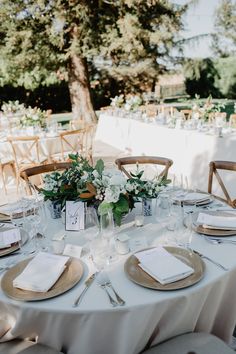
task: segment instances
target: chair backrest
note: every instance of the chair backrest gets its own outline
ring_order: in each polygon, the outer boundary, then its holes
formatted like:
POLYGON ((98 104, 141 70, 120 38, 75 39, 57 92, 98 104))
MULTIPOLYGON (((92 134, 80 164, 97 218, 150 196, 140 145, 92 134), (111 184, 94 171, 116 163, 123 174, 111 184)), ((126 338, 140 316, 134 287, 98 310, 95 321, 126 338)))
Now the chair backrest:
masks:
POLYGON ((42 175, 48 173, 56 171, 65 170, 69 168, 72 164, 71 162, 57 162, 49 164, 39 165, 33 167, 25 168, 25 169, 21 171, 20 176, 25 180, 28 194, 32 194, 35 190, 39 190, 38 185, 32 182, 31 183, 30 177, 36 176, 40 176, 41 177, 39 183, 42 183, 42 175))
POLYGON ((83 150, 84 138, 84 137, 86 133, 86 129, 84 127, 83 129, 73 130, 68 131, 60 133, 61 149, 62 159, 65 160, 68 153, 79 153, 83 150))
POLYGON ((218 182, 225 197, 225 198, 215 196, 219 199, 223 201, 228 203, 232 207, 236 208, 236 199, 234 200, 230 197, 228 192, 224 184, 220 175, 219 174, 218 170, 236 171, 236 162, 228 161, 211 161, 209 165, 209 170, 208 189, 208 193, 212 193, 213 177, 215 176, 218 182))
POLYGON ((18 168, 18 169, 27 164, 27 165, 31 164, 40 163, 39 150, 39 137, 37 136, 23 136, 19 137, 8 137, 7 139, 10 144, 11 144, 14 156, 15 161, 18 168))
POLYGON ((164 166, 164 169, 159 174, 160 178, 162 176, 167 177, 169 168, 170 168, 173 163, 174 162, 170 159, 161 157, 149 156, 132 156, 128 157, 125 157, 116 159, 115 162, 120 170, 129 178, 131 177, 130 173, 123 167, 126 165, 143 164, 148 164, 159 165, 164 166))
POLYGON ((183 117, 187 120, 191 118, 192 114, 192 110, 190 109, 184 109, 180 110, 180 113, 182 113, 183 117))
POLYGON ((232 128, 236 128, 236 114, 231 114, 229 119, 230 127, 232 128))

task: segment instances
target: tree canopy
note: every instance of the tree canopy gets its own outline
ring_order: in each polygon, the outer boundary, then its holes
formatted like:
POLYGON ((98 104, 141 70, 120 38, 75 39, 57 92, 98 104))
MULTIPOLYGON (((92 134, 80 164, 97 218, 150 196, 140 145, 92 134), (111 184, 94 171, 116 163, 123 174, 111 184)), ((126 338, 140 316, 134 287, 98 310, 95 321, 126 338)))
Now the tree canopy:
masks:
POLYGON ((236 53, 236 4, 235 0, 222 0, 219 7, 218 7, 216 12, 215 27, 215 32, 213 44, 213 48, 216 53, 220 56, 224 57, 229 56, 236 53))
POLYGON ((144 89, 155 81, 159 72, 164 70, 164 61, 170 54, 173 47, 177 45, 180 30, 183 29, 182 17, 188 6, 178 6, 167 0, 67 0, 0 0, 0 85, 11 84, 28 88, 35 88, 41 85, 48 85, 64 79, 68 82, 73 110, 77 116, 81 116, 90 121, 95 119, 90 97, 89 89, 88 62, 100 62, 100 67, 117 80, 122 80, 128 84, 135 85, 135 81, 142 82, 144 89))

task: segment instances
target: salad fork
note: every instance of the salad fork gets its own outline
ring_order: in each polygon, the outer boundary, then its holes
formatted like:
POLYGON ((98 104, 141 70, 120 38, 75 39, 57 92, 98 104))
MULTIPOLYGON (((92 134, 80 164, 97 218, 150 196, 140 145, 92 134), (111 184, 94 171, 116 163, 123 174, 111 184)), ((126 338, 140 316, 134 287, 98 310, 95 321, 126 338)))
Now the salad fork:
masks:
POLYGON ((112 297, 107 289, 106 284, 106 283, 101 276, 97 278, 97 282, 100 287, 105 291, 107 295, 111 305, 114 307, 118 306, 119 305, 117 301, 112 297))
POLYGON ((111 289, 115 295, 117 301, 120 306, 124 306, 125 305, 125 301, 122 299, 114 288, 109 277, 108 277, 107 273, 103 272, 102 275, 103 280, 105 283, 105 285, 111 289))

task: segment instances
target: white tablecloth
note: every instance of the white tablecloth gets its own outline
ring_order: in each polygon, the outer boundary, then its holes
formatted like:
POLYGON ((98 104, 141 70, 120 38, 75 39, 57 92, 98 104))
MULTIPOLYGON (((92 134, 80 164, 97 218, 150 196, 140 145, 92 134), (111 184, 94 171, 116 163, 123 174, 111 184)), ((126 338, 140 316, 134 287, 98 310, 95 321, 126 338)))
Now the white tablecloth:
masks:
MULTIPOLYGON (((145 123, 133 119, 123 118, 101 114, 99 120, 94 145, 96 149, 100 142, 104 143, 104 150, 109 148, 114 151, 113 159, 126 155, 150 155, 166 157, 172 159, 174 162, 170 170, 170 177, 175 176, 178 182, 183 182, 185 188, 198 188, 207 191, 209 162, 213 160, 222 160, 235 161, 236 140, 236 136, 235 132, 224 136, 223 138, 194 130, 172 129, 153 123, 145 123)), ((226 186, 233 198, 236 196, 236 188, 234 172, 225 172, 224 177, 226 186)), ((220 192, 216 183, 212 192, 220 192)))
MULTIPOLYGON (((202 236, 194 234, 192 246, 211 256, 219 258, 225 266, 229 267, 229 271, 224 271, 207 261, 204 278, 196 284, 188 288, 174 291, 158 291, 145 288, 130 281, 125 274, 123 268, 124 262, 129 255, 121 256, 119 262, 114 264, 108 271, 114 286, 127 303, 124 307, 111 308, 103 290, 94 281, 77 309, 72 307, 74 300, 82 290, 89 271, 85 265, 83 278, 74 288, 62 295, 48 300, 33 302, 24 302, 11 300, 0 291, 0 329, 1 341, 17 337, 33 337, 38 336, 39 341, 70 354, 138 354, 148 343, 153 345, 176 335, 192 331, 199 331, 210 332, 229 342, 236 322, 236 260, 235 256, 236 246, 228 245, 213 245, 207 242, 202 236)), ((159 223, 158 225, 152 217, 147 217, 145 227, 135 228, 132 221, 125 226, 130 237, 145 237, 149 245, 157 245, 165 234, 159 223)), ((66 232, 67 237, 66 243, 84 244, 83 232, 66 232)), ((50 221, 50 237, 63 230, 63 226, 60 219, 50 221)), ((2 258, 0 261, 0 265, 6 261, 2 258)))
MULTIPOLYGON (((52 136, 47 135, 45 136, 41 136, 39 140, 39 152, 40 158, 50 159, 54 154, 58 154, 61 153, 61 143, 60 138, 58 135, 52 136)), ((10 144, 10 143, 3 139, 0 143, 0 159, 9 158, 15 159, 14 158, 12 148, 10 144)), ((72 135, 67 138, 67 139, 72 145, 73 146, 75 144, 76 140, 76 135, 72 135)), ((70 146, 66 144, 65 144, 64 148, 65 152, 71 150, 70 146)), ((24 152, 24 147, 22 143, 21 148, 22 152, 24 152)), ((33 152, 32 150, 32 152, 33 156, 35 153, 35 147, 33 152)))

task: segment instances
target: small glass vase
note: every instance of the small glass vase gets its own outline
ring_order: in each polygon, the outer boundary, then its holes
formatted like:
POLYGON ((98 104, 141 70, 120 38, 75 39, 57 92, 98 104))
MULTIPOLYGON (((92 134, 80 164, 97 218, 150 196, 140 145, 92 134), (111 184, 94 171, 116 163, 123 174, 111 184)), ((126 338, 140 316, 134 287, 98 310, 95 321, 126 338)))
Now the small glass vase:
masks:
POLYGON ((142 200, 142 211, 144 216, 152 216, 152 198, 143 197, 142 200))
POLYGON ((50 214, 53 219, 56 219, 61 217, 61 201, 57 200, 53 200, 55 201, 47 201, 48 209, 49 207, 50 214))

